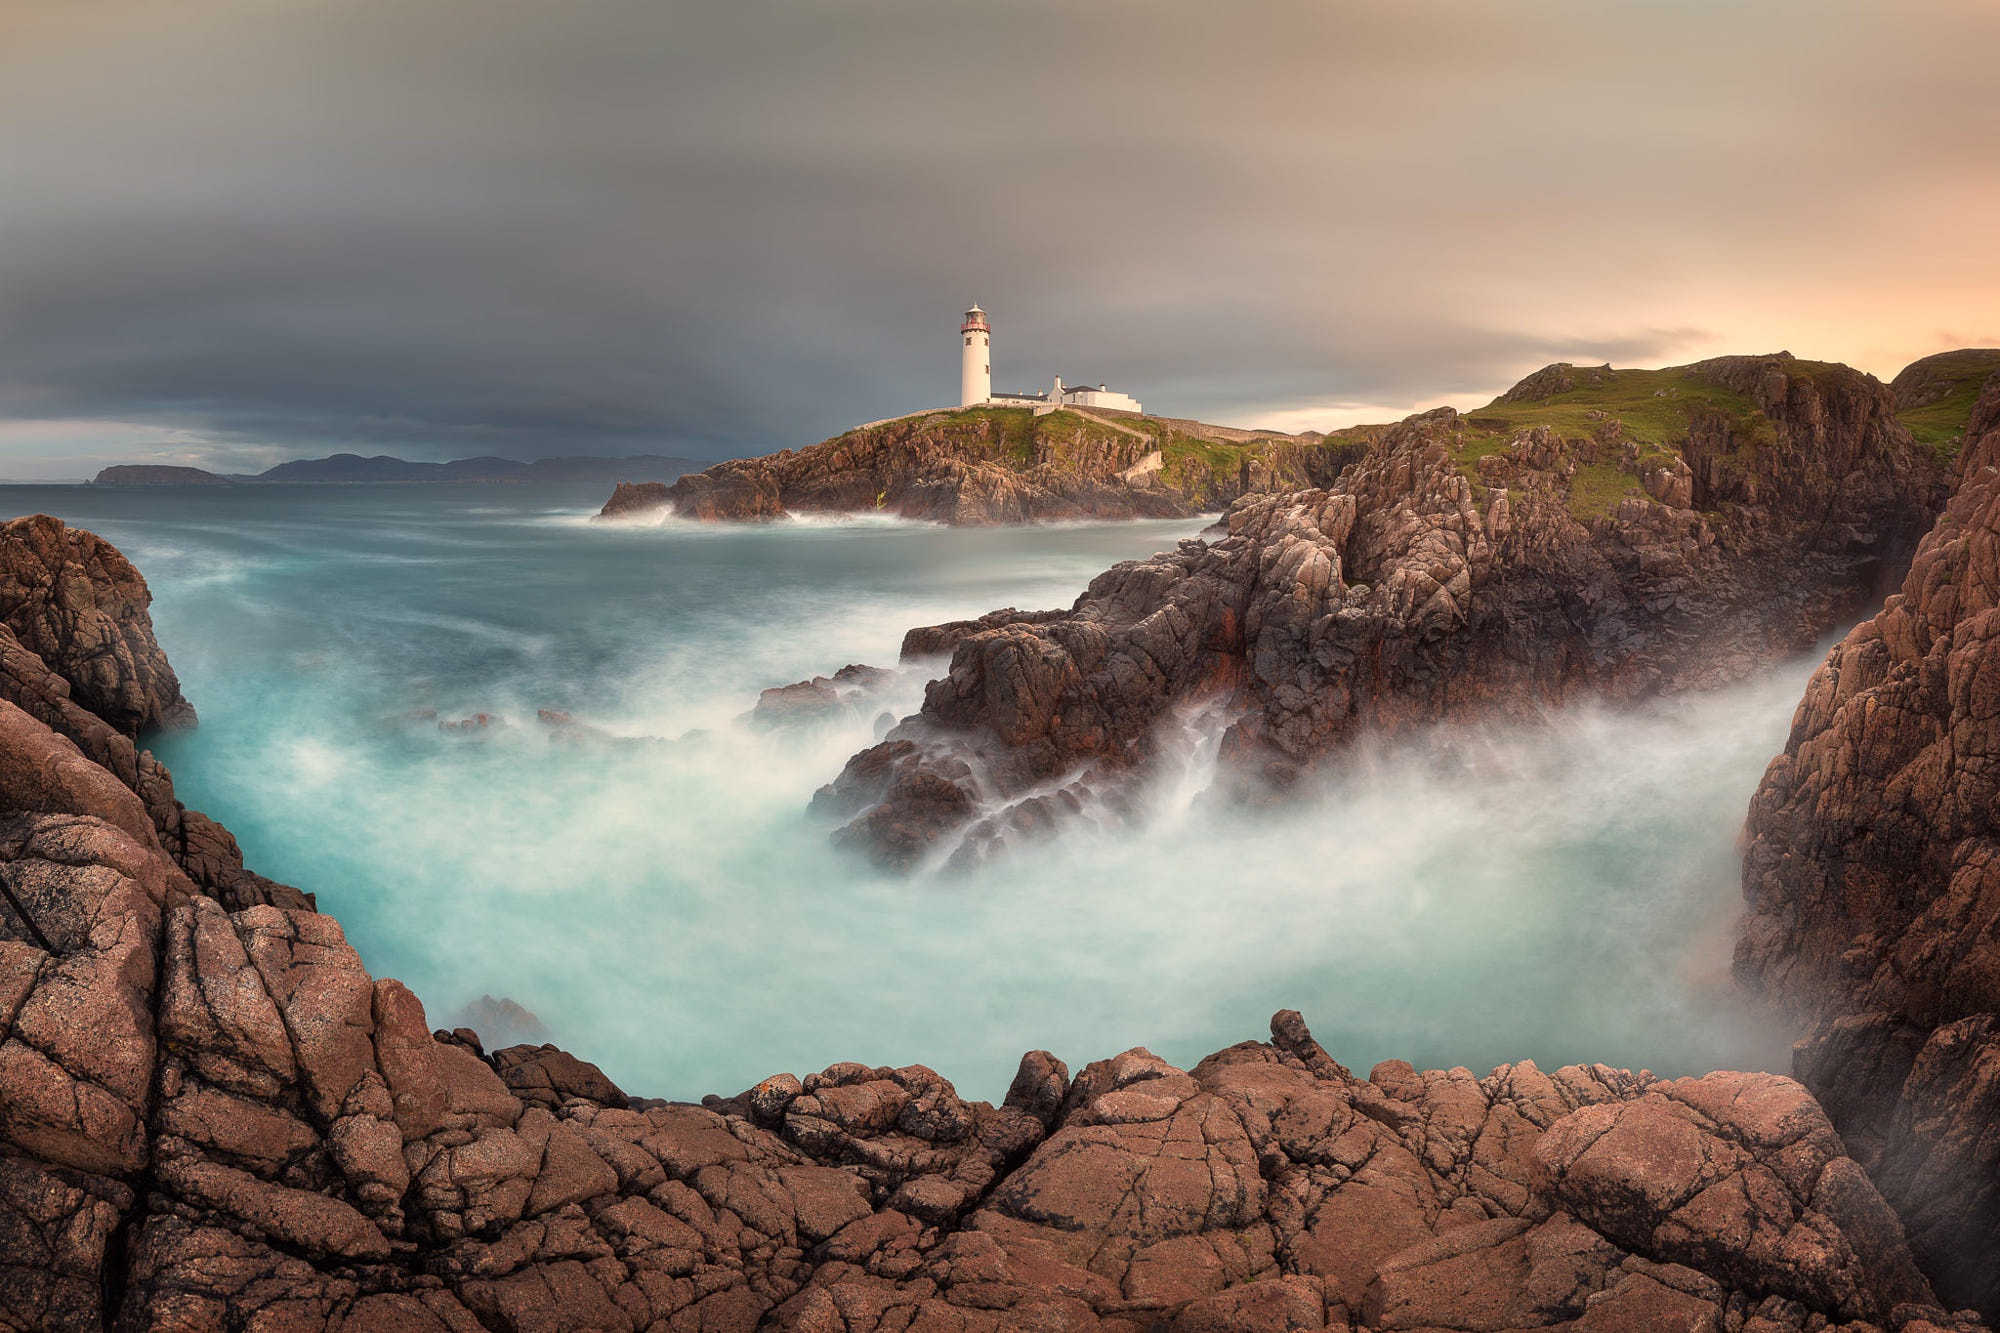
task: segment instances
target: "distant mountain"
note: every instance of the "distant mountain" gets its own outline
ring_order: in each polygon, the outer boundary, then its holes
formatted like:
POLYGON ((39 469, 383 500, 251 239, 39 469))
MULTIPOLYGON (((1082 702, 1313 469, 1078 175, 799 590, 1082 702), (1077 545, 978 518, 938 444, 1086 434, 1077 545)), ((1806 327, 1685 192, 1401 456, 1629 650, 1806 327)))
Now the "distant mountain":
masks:
POLYGON ((549 458, 529 462, 493 457, 461 459, 443 463, 415 462, 387 456, 364 457, 354 454, 337 454, 324 459, 292 460, 255 475, 219 474, 192 467, 159 465, 121 465, 104 468, 93 481, 101 485, 214 485, 275 483, 315 484, 479 482, 570 482, 671 481, 684 474, 710 466, 710 462, 663 456, 549 458))

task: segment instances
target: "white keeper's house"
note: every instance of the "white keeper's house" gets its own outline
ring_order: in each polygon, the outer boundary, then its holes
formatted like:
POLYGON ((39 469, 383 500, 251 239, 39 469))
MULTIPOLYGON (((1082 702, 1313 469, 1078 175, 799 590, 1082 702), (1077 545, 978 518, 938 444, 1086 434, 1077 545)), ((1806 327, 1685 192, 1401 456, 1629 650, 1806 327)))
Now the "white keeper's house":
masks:
POLYGON ((1110 390, 1104 385, 1069 385, 1058 375, 1049 390, 1042 393, 993 393, 991 386, 990 324, 986 313, 976 304, 966 311, 961 327, 961 407, 992 406, 1032 408, 1040 415, 1067 406, 1141 412, 1142 405, 1129 395, 1110 390))

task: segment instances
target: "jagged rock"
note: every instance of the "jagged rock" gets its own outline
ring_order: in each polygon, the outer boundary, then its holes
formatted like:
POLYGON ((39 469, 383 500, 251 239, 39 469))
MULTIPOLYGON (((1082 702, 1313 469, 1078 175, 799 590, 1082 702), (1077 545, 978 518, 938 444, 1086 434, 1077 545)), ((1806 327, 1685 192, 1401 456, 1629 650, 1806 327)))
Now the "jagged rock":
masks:
POLYGON ((1743 885, 1751 909, 1737 951, 1737 974, 1812 1025, 1796 1052, 1795 1073, 1814 1091, 1910 1228, 1913 1247, 1948 1299, 2000 1313, 2000 1086, 2000 822, 2000 381, 1989 379, 1967 427, 1958 490, 1919 549, 1901 591, 1835 648, 1808 686, 1784 753, 1771 763, 1750 809, 1743 885))
POLYGON ((233 912, 197 893, 161 851, 95 819, 53 812, 11 817, 9 889, 20 902, 0 941, 8 1050, 32 1051, 41 1065, 0 1065, 0 1229, 37 1262, 0 1268, 0 1303, 29 1328, 226 1326, 257 1321, 289 1328, 651 1327, 1220 1329, 1548 1327, 1599 1310, 1598 1328, 1645 1316, 1719 1327, 1726 1313, 1777 1298, 1823 1319, 1934 1304, 1887 1211, 1802 1088, 1776 1076, 1719 1075, 1671 1084, 1600 1068, 1424 1073, 1391 1062, 1365 1081, 1348 1076, 1290 1011, 1273 1017, 1274 1044, 1242 1043, 1184 1072, 1139 1049, 1087 1066, 1074 1079, 1047 1053, 1029 1053, 1003 1107, 965 1101, 934 1070, 837 1065, 801 1080, 774 1076, 726 1111, 664 1104, 633 1110, 596 1069, 550 1047, 503 1049, 491 1067, 463 1040, 433 1038, 415 996, 368 975, 330 918, 261 905, 233 912), (122 1120, 68 1120, 84 1089, 103 1089, 122 1120), (157 1049, 145 1024, 153 956, 164 959, 157 1049), (1661 1114, 1695 1148, 1662 1153, 1661 1114), (68 1035, 35 1016, 91 1014, 68 1035), (1774 1210, 1722 1206, 1782 1192, 1774 1210))
POLYGON ((1062 611, 1024 612, 1010 607, 988 613, 976 620, 950 622, 938 626, 917 627, 907 631, 901 646, 899 660, 904 664, 930 657, 949 657, 963 640, 986 631, 1010 626, 1046 623, 1066 618, 1062 611))
POLYGON ((817 722, 862 712, 874 695, 895 677, 896 672, 860 664, 848 664, 829 677, 815 677, 786 686, 764 689, 748 719, 754 726, 775 727, 817 722))
POLYGON ((18 642, 63 675, 77 704, 131 737, 148 728, 192 723, 194 711, 181 694, 178 680, 154 638, 148 609, 152 596, 139 572, 109 543, 91 533, 72 529, 45 514, 11 520, 0 531, 0 618, 18 642))
POLYGON ((1535 719, 1550 705, 1587 697, 1624 701, 1725 683, 1809 645, 1895 570, 1929 520, 1937 489, 1933 458, 1896 421, 1889 391, 1859 372, 1802 369, 1785 358, 1728 358, 1692 368, 1759 405, 1753 418, 1696 412, 1672 465, 1656 468, 1655 493, 1695 508, 1632 497, 1586 524, 1569 509, 1576 448, 1537 427, 1480 464, 1484 496, 1458 465, 1469 425, 1448 407, 1388 428, 1330 487, 1243 499, 1205 539, 1100 574, 1068 612, 1006 613, 910 633, 906 656, 951 651, 950 671, 928 687, 922 710, 852 760, 814 805, 847 821, 839 840, 896 869, 981 856, 987 845, 1093 804, 1148 767, 1174 711, 1219 703, 1239 716, 1221 751, 1235 781, 1255 794, 1281 788, 1361 734, 1389 738, 1427 725, 1499 715, 1535 719))
POLYGON ((120 1221, 133 1202, 132 1190, 116 1181, 12 1156, 0 1156, 0 1307, 0 1319, 13 1329, 88 1329, 101 1320, 101 1288, 105 1277, 107 1253, 120 1221))
POLYGON ((583 1061, 549 1043, 538 1046, 518 1045, 494 1051, 490 1060, 508 1088, 525 1103, 539 1103, 556 1110, 566 1098, 579 1097, 620 1109, 626 1105, 626 1097, 596 1065, 583 1061))
POLYGON ((1635 1100, 1583 1108, 1552 1127, 1535 1149, 1536 1164, 1549 1176, 1549 1199, 1620 1246, 1649 1259, 1698 1268, 1734 1286, 1778 1294, 1844 1318, 1885 1319, 1896 1304, 1927 1299, 1930 1293, 1905 1247, 1895 1217, 1842 1145, 1826 1115, 1800 1084, 1774 1075, 1713 1074, 1701 1079, 1659 1083, 1635 1100))
MULTIPOLYGON (((88 532, 68 529, 57 519, 38 514, 0 527, 0 697, 50 729, 137 796, 159 842, 198 886, 234 908, 261 903, 311 910, 311 896, 245 870, 237 843, 227 830, 176 800, 169 770, 133 742, 149 727, 192 725, 196 718, 152 632, 148 608, 151 597, 142 577, 113 547, 88 532)), ((123 799, 106 791, 92 812, 130 829, 133 824, 123 799)))
POLYGON ((1050 1052, 1036 1050, 1024 1054, 1004 1101, 1005 1106, 1025 1111, 1046 1129, 1054 1124, 1069 1095, 1069 1075, 1067 1066, 1050 1052))

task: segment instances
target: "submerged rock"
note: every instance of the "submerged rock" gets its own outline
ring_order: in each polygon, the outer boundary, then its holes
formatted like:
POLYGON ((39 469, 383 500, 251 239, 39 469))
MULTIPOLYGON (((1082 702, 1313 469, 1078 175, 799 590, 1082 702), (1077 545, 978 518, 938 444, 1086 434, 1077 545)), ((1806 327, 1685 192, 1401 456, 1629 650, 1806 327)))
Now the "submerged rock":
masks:
POLYGON ((459 1013, 457 1026, 469 1029, 497 1045, 511 1045, 546 1038, 549 1032, 538 1016, 510 997, 485 994, 464 1007, 459 1013))

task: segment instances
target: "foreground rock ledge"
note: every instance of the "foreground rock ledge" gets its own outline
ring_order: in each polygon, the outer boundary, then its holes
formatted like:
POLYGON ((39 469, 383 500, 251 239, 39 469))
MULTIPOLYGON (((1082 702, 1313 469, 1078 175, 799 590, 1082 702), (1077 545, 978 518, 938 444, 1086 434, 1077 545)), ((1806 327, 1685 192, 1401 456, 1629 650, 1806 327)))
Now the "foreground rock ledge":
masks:
MULTIPOLYGON (((1725 1073, 1668 1082, 1599 1066, 1424 1072, 1393 1061, 1358 1080, 1317 1045, 1296 1013, 1277 1014, 1270 1043, 1244 1042, 1182 1072, 1140 1049, 1070 1072, 1051 1054, 1030 1052, 1001 1106, 965 1101, 934 1071, 841 1065, 696 1106, 630 1100, 594 1067, 549 1046, 484 1053, 471 1032, 435 1033, 405 987, 370 976, 334 921, 301 901, 222 902, 187 871, 124 779, 23 707, 0 699, 0 1300, 0 1326, 41 1330, 796 1330, 829 1331, 1454 1329, 1961 1330, 1979 1326, 1938 1306, 1890 1211, 1804 1088, 1778 1075, 1725 1073)), ((74 668, 60 642, 40 664, 59 682, 74 668)))

